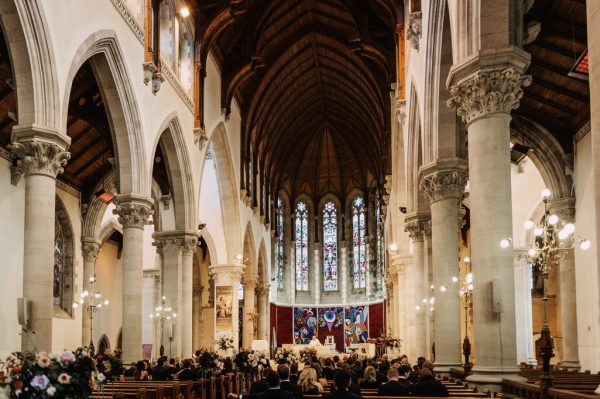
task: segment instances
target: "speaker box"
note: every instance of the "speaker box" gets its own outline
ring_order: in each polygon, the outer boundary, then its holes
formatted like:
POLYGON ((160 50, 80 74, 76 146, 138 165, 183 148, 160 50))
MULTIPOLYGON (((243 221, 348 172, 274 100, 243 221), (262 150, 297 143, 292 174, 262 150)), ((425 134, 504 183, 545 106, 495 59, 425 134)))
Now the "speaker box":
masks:
POLYGON ((494 313, 502 313, 502 298, 501 300, 502 292, 502 277, 492 277, 492 303, 493 309, 492 309, 494 313))
POLYGON ((29 319, 29 301, 25 298, 17 298, 18 323, 22 326, 27 326, 29 319))

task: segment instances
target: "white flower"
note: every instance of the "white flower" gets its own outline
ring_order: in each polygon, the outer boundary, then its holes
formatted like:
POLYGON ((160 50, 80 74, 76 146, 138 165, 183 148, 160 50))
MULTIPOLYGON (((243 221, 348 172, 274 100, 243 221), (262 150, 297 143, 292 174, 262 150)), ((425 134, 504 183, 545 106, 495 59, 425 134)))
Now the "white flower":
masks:
POLYGON ((99 384, 100 383, 105 382, 106 378, 103 373, 99 373, 97 377, 96 378, 99 384))
POLYGON ((9 399, 10 397, 10 387, 8 386, 6 387, 0 387, 0 399, 9 399))
POLYGON ((49 396, 54 396, 56 392, 56 388, 53 386, 51 386, 47 388, 46 391, 49 396))

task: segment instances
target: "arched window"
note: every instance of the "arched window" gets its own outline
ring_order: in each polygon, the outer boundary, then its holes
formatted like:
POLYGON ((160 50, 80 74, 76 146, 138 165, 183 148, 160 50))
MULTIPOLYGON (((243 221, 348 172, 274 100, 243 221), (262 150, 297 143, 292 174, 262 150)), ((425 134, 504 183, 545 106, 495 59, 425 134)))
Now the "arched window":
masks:
POLYGON ((284 215, 283 202, 280 196, 277 199, 277 215, 276 224, 277 228, 276 249, 277 282, 278 289, 284 289, 284 215))
POLYGON ((338 261, 337 223, 337 210, 335 204, 332 202, 327 202, 323 209, 323 218, 322 222, 323 226, 323 271, 324 291, 334 291, 338 289, 338 261))
POLYGON ((309 287, 308 268, 308 212, 306 204, 303 202, 299 202, 296 206, 296 217, 295 226, 296 236, 295 261, 296 291, 308 291, 309 287))
POLYGON ((353 284, 354 288, 366 288, 366 257, 365 234, 365 209, 363 197, 358 197, 354 199, 352 206, 352 225, 353 247, 353 284))
POLYGON ((71 315, 72 309, 73 273, 73 234, 68 215, 60 198, 57 195, 55 206, 54 254, 53 271, 53 303, 55 310, 61 309, 71 315))
POLYGON ((377 287, 382 290, 384 281, 384 262, 383 255, 384 257, 383 246, 384 248, 383 239, 383 219, 382 215, 381 202, 378 197, 376 201, 376 237, 377 269, 377 287))

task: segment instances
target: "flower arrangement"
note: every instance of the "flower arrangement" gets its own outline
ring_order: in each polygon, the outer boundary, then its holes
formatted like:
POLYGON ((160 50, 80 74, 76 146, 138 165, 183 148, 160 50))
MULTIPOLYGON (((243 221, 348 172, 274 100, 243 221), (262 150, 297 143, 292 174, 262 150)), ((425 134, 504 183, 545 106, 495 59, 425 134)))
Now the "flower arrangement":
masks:
POLYGON ((117 381, 123 373, 123 369, 120 352, 107 352, 103 354, 98 354, 94 357, 96 364, 96 372, 94 373, 95 381, 100 391, 102 391, 105 383, 117 381))
POLYGON ((223 359, 213 350, 207 349, 203 349, 199 351, 198 358, 198 363, 201 369, 204 376, 219 375, 224 371, 225 367, 225 363, 223 359))
POLYGON ((259 356, 252 351, 241 350, 243 351, 238 352, 233 361, 238 372, 246 374, 257 374, 259 371, 259 356))
POLYGON ((317 352, 315 348, 311 347, 307 347, 299 351, 300 359, 302 363, 311 362, 312 364, 312 359, 317 356, 317 352))
POLYGON ((0 384, 0 399, 40 399, 61 398, 84 399, 88 398, 92 390, 91 382, 93 373, 96 369, 93 358, 88 348, 79 348, 75 352, 67 351, 49 354, 45 352, 31 353, 14 353, 4 361, 0 362, 0 368, 5 371, 5 375, 0 384))
POLYGON ((294 353, 288 350, 278 349, 275 355, 275 361, 279 364, 286 364, 290 365, 297 362, 297 359, 294 353))
POLYGON ((400 349, 401 347, 402 341, 400 338, 396 338, 391 336, 382 336, 377 339, 377 343, 382 345, 385 347, 395 349, 400 349))
POLYGON ((233 338, 225 336, 223 336, 216 340, 215 343, 216 345, 218 350, 227 351, 234 348, 234 342, 233 338))

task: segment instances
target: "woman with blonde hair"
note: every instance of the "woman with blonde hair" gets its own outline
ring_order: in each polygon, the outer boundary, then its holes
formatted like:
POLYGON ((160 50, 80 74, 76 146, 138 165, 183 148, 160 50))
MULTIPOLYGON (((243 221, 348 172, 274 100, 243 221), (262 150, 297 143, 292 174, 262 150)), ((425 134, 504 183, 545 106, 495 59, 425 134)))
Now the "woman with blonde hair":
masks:
POLYGON ((305 367, 301 372, 299 376, 298 385, 301 387, 303 394, 314 395, 318 395, 324 391, 323 386, 318 382, 317 377, 317 373, 315 369, 311 367, 305 367))
POLYGON ((361 389, 362 388, 369 389, 373 389, 378 388, 380 384, 381 383, 377 381, 377 374, 375 369, 373 366, 370 366, 366 367, 364 372, 363 379, 360 384, 361 389))

